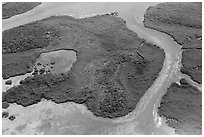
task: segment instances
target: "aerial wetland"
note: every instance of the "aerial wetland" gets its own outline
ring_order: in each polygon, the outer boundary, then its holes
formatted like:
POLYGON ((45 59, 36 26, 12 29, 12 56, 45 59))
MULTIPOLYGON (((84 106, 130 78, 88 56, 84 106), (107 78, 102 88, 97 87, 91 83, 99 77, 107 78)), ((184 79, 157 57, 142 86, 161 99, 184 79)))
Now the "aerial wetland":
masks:
MULTIPOLYGON (((98 134, 187 134, 202 134, 202 54, 202 39, 201 8, 200 3, 160 3, 47 3, 31 3, 27 8, 23 8, 16 13, 9 12, 3 17, 2 26, 2 108, 2 134, 8 134, 98 134), (177 15, 182 16, 183 20, 173 20, 178 19, 177 15), (191 7, 190 11, 185 11, 186 7, 191 7), (170 6, 176 8, 172 13, 170 6), (184 16, 185 12, 191 16, 184 16), (194 22, 189 22, 193 18, 194 22), (177 32, 170 30, 176 30, 179 28, 177 32), (167 14, 172 16, 162 15, 167 14)), ((9 9, 11 5, 4 3, 5 9, 9 9)))

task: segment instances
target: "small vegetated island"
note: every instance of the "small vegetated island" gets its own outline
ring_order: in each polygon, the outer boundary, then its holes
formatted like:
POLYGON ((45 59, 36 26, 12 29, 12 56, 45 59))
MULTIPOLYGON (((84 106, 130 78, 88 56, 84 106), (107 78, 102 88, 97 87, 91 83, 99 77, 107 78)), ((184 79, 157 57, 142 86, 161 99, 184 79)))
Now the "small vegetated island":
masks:
POLYGON ((81 19, 77 19, 67 16, 53 16, 27 24, 3 31, 2 46, 3 51, 2 58, 2 71, 4 79, 14 76, 25 74, 32 71, 37 58, 44 52, 48 53, 57 50, 71 50, 76 52, 77 58, 68 72, 62 73, 46 73, 41 74, 37 73, 33 76, 27 78, 19 83, 21 84, 11 88, 3 93, 2 99, 3 103, 16 103, 25 107, 40 102, 42 98, 54 101, 56 103, 62 103, 70 101, 86 105, 89 110, 96 116, 107 118, 115 118, 124 116, 135 109, 137 104, 158 76, 162 68, 165 55, 163 50, 155 45, 148 43, 143 39, 139 38, 136 33, 127 28, 124 20, 119 17, 115 14, 106 14, 102 15, 81 19))
MULTIPOLYGON (((145 14, 144 25, 149 28, 150 28, 166 33, 172 37, 177 43, 181 45, 182 49, 182 62, 181 73, 188 75, 191 79, 199 84, 202 84, 202 5, 201 1, 196 3, 164 3, 151 7, 149 7, 145 14)), ((168 125, 175 128, 176 133, 181 134, 202 134, 202 95, 200 91, 195 87, 189 84, 185 79, 180 79, 180 85, 176 83, 172 83, 170 87, 167 89, 167 93, 163 97, 160 106, 158 110, 159 115, 166 117, 168 125)))
POLYGON ((7 19, 13 16, 24 13, 34 8, 40 4, 42 3, 40 2, 9 2, 2 4, 2 19, 7 19))

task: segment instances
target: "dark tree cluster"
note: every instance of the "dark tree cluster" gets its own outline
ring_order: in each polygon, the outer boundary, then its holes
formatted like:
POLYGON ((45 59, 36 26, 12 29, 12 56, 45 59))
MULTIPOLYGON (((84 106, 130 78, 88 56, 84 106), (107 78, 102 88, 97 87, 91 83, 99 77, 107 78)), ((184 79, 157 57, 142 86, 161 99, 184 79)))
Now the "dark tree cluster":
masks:
MULTIPOLYGON (((40 51, 37 53, 43 52, 42 47, 46 47, 47 52, 55 50, 64 49, 73 50, 77 52, 77 60, 72 66, 68 73, 60 74, 54 74, 48 73, 44 74, 44 70, 38 70, 35 67, 34 75, 21 81, 19 86, 10 88, 3 96, 2 101, 9 103, 16 103, 25 107, 39 102, 44 98, 55 102, 56 103, 62 103, 71 101, 77 103, 84 104, 94 115, 109 118, 115 118, 124 116, 135 109, 135 107, 147 90, 153 83, 162 68, 165 56, 163 50, 149 43, 146 43, 144 39, 140 39, 137 34, 127 28, 123 20, 119 17, 108 15, 104 15, 82 19, 75 19, 67 16, 57 17, 50 17, 37 22, 28 24, 3 32, 3 48, 8 49, 17 49, 15 50, 4 50, 8 53, 2 55, 12 55, 8 60, 12 60, 23 51, 28 52, 28 56, 35 49, 40 51), (28 46, 21 46, 26 42, 28 46), (57 39, 60 33, 60 40, 57 39), (50 42, 56 44, 51 44, 47 46, 50 42), (17 54, 13 52, 19 52, 17 54), (89 42, 91 38, 91 43, 89 42)), ((15 64, 14 61, 8 64, 11 66, 15 64)), ((19 63, 20 60, 16 60, 19 64, 23 64, 25 62, 19 63)), ((7 70, 4 64, 4 70, 7 70)), ((20 67, 17 71, 22 70, 20 67)))
POLYGON ((7 19, 13 16, 24 13, 34 8, 40 4, 42 3, 39 2, 7 2, 4 4, 2 4, 2 19, 7 19))
POLYGON ((42 24, 38 23, 34 22, 36 23, 32 23, 17 27, 9 30, 3 31, 2 38, 2 40, 3 54, 14 53, 27 51, 31 49, 41 48, 46 46, 50 44, 51 41, 56 38, 59 37, 59 33, 56 29, 52 27, 52 28, 46 26, 42 24))

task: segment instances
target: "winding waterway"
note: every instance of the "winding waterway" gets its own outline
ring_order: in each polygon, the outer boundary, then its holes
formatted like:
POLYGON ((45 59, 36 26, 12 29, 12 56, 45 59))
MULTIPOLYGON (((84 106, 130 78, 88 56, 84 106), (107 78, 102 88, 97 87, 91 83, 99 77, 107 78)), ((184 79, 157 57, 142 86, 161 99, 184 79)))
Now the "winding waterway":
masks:
POLYGON ((3 31, 13 27, 54 15, 70 15, 77 18, 81 18, 115 11, 119 13, 119 16, 123 18, 127 23, 127 27, 137 33, 142 38, 164 49, 166 57, 163 68, 159 76, 140 101, 135 110, 128 115, 124 117, 113 120, 99 118, 95 117, 82 105, 71 103, 56 104, 50 101, 43 100, 39 103, 25 108, 16 104, 12 104, 8 109, 9 112, 18 116, 15 123, 8 120, 3 120, 3 134, 77 134, 174 134, 173 130, 165 124, 165 120, 157 116, 157 108, 159 105, 161 99, 172 82, 177 82, 179 78, 184 76, 180 74, 179 69, 181 66, 180 62, 181 58, 181 47, 169 36, 163 33, 150 29, 144 27, 142 22, 144 13, 149 6, 155 5, 158 3, 43 3, 27 13, 15 16, 9 19, 3 20, 3 31), (17 130, 24 125, 21 131, 17 130))

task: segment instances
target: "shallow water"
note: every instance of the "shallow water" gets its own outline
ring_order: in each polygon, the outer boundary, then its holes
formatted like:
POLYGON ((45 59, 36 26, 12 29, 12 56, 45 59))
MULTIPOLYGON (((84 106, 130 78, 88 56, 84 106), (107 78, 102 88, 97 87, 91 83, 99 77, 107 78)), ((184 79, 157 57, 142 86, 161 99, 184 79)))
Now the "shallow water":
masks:
POLYGON ((56 50, 51 52, 41 53, 40 57, 37 60, 35 64, 36 68, 39 70, 43 68, 46 71, 50 71, 52 73, 64 73, 68 72, 72 65, 76 60, 76 52, 71 50, 56 50), (39 62, 42 65, 38 65, 39 62))
MULTIPOLYGON (((35 70, 34 68, 37 68, 38 70, 38 75, 40 69, 44 69, 45 71, 49 71, 48 70, 52 73, 56 73, 55 74, 59 73, 63 73, 68 72, 70 68, 71 68, 73 64, 76 60, 76 52, 71 50, 55 50, 57 51, 53 51, 42 53, 40 54, 39 59, 38 57, 33 68, 33 70, 31 73, 27 73, 23 75, 11 77, 7 79, 3 79, 2 82, 2 92, 5 92, 12 87, 15 86, 19 85, 19 83, 22 79, 23 80, 28 77, 32 77, 35 70), (8 80, 11 80, 12 82, 12 84, 11 85, 7 85, 4 83, 8 80), (40 67, 39 65, 38 67, 38 63, 41 63, 40 67), (51 62, 55 63, 52 66, 51 62)), ((45 74, 46 72, 42 73, 45 74)))
POLYGON ((180 62, 181 58, 181 51, 180 46, 167 35, 144 27, 142 22, 144 13, 149 6, 155 5, 158 3, 43 3, 43 4, 24 14, 19 15, 3 21, 3 30, 4 30, 53 15, 71 15, 77 18, 79 18, 117 11, 122 18, 126 20, 128 28, 136 32, 140 37, 145 39, 149 42, 153 43, 164 49, 166 56, 165 62, 162 70, 159 76, 152 86, 146 93, 141 100, 135 110, 128 115, 124 117, 112 120, 94 117, 83 105, 72 103, 55 104, 54 102, 44 100, 37 104, 24 108, 13 103, 7 110, 13 114, 17 115, 17 120, 12 122, 3 119, 3 126, 4 134, 11 134, 12 132, 16 132, 16 134, 89 134, 174 134, 173 130, 165 124, 165 119, 158 117, 156 112, 162 96, 164 95, 171 82, 177 82, 182 75, 178 71, 181 66, 180 62), (20 124, 23 128, 22 132, 17 131, 16 129, 20 124), (64 109, 70 107, 73 109, 64 109), (35 119, 30 118, 35 116, 35 119), (58 113, 62 111, 64 113, 58 113), (26 124, 23 127, 22 124, 26 124), (4 129, 8 128, 8 130, 4 129))
POLYGON ((7 79, 3 79, 2 82, 2 92, 7 92, 5 91, 12 87, 15 86, 19 85, 19 83, 20 81, 25 79, 26 77, 31 76, 32 73, 26 73, 28 74, 13 77, 11 77, 7 79), (11 85, 7 85, 4 83, 8 80, 11 80, 12 82, 12 84, 11 85))

